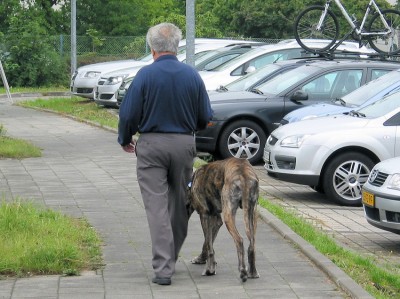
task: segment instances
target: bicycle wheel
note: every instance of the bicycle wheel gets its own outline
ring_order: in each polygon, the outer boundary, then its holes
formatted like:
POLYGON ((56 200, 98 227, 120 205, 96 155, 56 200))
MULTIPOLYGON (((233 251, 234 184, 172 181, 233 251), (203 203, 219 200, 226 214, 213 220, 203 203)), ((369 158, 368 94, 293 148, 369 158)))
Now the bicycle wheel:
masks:
MULTIPOLYGON (((367 37, 367 39, 371 47, 376 51, 387 55, 391 55, 396 54, 400 52, 400 48, 399 44, 400 38, 400 12, 396 10, 385 10, 381 12, 386 21, 391 29, 391 33, 385 36, 372 35, 367 37)), ((384 32, 385 28, 383 24, 379 14, 375 13, 369 24, 368 32, 384 32)))
POLYGON ((323 6, 310 6, 301 12, 298 16, 295 21, 294 34, 297 41, 302 48, 308 51, 315 52, 320 52, 328 50, 334 45, 337 39, 339 32, 339 25, 336 16, 332 12, 328 10, 321 27, 318 31, 316 28, 325 9, 323 6), (322 39, 327 40, 327 46, 320 48, 313 48, 310 39, 322 39))

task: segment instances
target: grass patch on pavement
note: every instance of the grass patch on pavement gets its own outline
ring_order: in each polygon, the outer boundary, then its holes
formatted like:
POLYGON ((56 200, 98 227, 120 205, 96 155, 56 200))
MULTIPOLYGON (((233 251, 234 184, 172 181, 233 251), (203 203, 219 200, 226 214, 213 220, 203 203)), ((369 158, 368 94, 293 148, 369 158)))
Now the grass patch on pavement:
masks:
POLYGON ((351 277, 360 285, 372 295, 376 298, 396 299, 400 297, 400 275, 387 269, 384 269, 377 266, 373 259, 365 257, 345 249, 337 244, 331 237, 314 227, 314 226, 292 212, 288 212, 284 208, 265 199, 260 199, 259 204, 281 220, 293 230, 293 231, 315 247, 320 252, 326 256, 351 277))
POLYGON ((76 219, 68 217, 58 212, 38 206, 28 201, 17 200, 10 202, 2 200, 0 206, 0 276, 28 276, 38 274, 53 274, 76 275, 82 270, 99 268, 101 262, 100 239, 96 233, 84 219, 76 219))
POLYGON ((59 97, 61 98, 39 99, 32 101, 23 101, 16 103, 20 106, 34 108, 50 110, 66 116, 72 116, 81 121, 87 121, 96 123, 104 127, 117 128, 118 124, 118 118, 116 114, 110 113, 110 111, 98 105, 94 101, 78 97, 65 98, 59 97))
POLYGON ((24 140, 13 138, 6 135, 6 129, 0 123, 0 159, 7 158, 21 159, 31 157, 41 157, 41 149, 35 146, 29 142, 24 140))

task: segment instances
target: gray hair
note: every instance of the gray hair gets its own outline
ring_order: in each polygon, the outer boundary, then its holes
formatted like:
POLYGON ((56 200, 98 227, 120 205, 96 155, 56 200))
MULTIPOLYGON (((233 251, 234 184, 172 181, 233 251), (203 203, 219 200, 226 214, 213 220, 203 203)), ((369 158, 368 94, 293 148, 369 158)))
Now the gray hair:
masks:
POLYGON ((149 29, 146 36, 146 40, 151 49, 152 49, 156 52, 171 52, 177 54, 178 50, 179 42, 182 38, 182 32, 178 27, 171 23, 161 23, 154 26, 149 29))

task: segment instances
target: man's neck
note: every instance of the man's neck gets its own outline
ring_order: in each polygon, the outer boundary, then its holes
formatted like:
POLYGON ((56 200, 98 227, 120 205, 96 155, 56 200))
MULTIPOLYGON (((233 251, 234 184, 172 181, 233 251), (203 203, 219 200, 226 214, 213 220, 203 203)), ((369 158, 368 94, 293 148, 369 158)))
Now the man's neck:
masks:
POLYGON ((160 57, 166 55, 176 55, 175 53, 171 52, 156 52, 152 50, 153 58, 155 60, 160 57))

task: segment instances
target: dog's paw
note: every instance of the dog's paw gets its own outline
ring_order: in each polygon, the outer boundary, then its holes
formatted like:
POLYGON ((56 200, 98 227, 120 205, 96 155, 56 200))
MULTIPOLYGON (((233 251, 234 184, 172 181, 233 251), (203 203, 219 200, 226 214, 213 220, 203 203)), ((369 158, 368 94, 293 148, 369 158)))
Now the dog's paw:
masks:
POLYGON ((198 256, 191 260, 191 263, 194 264, 205 264, 206 262, 206 258, 205 258, 201 255, 198 256))
POLYGON ((240 270, 240 277, 242 281, 242 282, 246 282, 248 277, 247 271, 246 270, 242 270, 241 272, 240 270))
POLYGON ((216 271, 214 269, 213 271, 208 269, 205 269, 202 274, 202 276, 209 276, 216 275, 216 271))
POLYGON ((257 271, 254 273, 249 273, 248 278, 255 279, 260 277, 260 276, 257 271))

